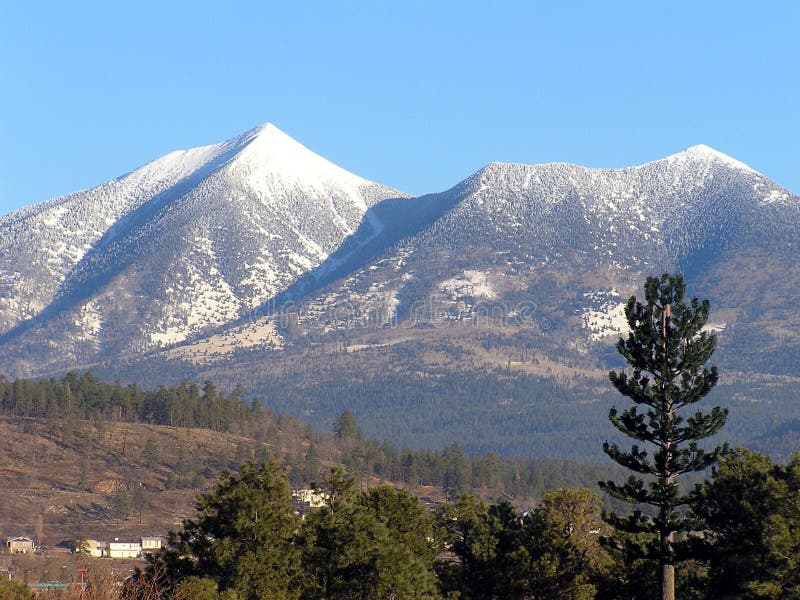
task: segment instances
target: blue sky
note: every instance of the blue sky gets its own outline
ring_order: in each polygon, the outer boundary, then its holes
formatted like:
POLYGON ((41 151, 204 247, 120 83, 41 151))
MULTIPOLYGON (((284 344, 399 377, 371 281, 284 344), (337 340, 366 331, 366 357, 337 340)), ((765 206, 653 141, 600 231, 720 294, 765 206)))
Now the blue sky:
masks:
POLYGON ((0 214, 112 179, 172 150, 222 141, 262 123, 271 122, 319 154, 360 175, 412 193, 440 192, 492 160, 531 163, 566 161, 594 167, 616 167, 647 162, 703 142, 744 162, 799 194, 800 187, 800 2, 512 2, 399 2, 395 3, 315 2, 76 2, 66 3, 5 2, 0 28, 4 88, 0 96, 0 214))

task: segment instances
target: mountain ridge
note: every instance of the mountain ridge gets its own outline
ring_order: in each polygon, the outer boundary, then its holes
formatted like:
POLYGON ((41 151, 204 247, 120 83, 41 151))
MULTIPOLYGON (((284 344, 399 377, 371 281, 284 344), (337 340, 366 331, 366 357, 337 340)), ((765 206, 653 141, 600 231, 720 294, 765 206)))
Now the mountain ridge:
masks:
MULTIPOLYGON (((589 403, 614 358, 612 342, 625 331, 621 308, 649 274, 684 272, 692 293, 712 301, 712 323, 720 338, 721 369, 755 380, 773 377, 800 378, 800 329, 794 317, 800 308, 799 198, 746 165, 708 146, 698 145, 665 158, 622 169, 594 169, 568 163, 523 164, 491 162, 445 191, 413 197, 347 173, 267 123, 223 143, 169 154, 117 180, 58 200, 24 222, 13 215, 0 220, 0 359, 12 376, 29 376, 92 367, 114 378, 161 383, 153 378, 246 381, 256 395, 293 398, 280 409, 305 418, 327 420, 348 406, 348 396, 395 385, 442 411, 440 392, 430 381, 460 377, 466 384, 456 392, 465 406, 454 422, 505 417, 510 428, 530 421, 529 406, 510 373, 524 374, 532 392, 589 403), (475 373, 482 372, 499 399, 487 395, 475 373), (472 393, 484 404, 462 399, 472 393)), ((367 415, 381 412, 388 431, 397 415, 382 402, 407 402, 387 392, 360 406, 367 415)), ((773 402, 758 385, 739 393, 753 402, 773 402)))

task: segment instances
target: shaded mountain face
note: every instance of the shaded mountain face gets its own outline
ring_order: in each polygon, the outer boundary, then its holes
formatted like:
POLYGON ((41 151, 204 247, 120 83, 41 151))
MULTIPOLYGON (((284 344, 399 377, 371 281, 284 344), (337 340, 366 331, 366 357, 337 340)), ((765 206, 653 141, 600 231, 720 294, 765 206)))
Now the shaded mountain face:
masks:
POLYGON ((620 364, 612 345, 626 329, 622 307, 631 294, 640 295, 646 275, 683 272, 692 295, 711 300, 711 324, 721 342, 713 361, 720 367, 726 392, 742 410, 732 410, 733 441, 770 451, 789 446, 800 433, 800 410, 786 400, 786 390, 800 382, 800 248, 800 198, 746 166, 708 147, 698 146, 656 162, 618 170, 589 169, 569 164, 524 165, 492 163, 447 191, 413 198, 348 173, 317 156, 269 125, 219 145, 169 155, 111 183, 15 213, 0 220, 0 360, 11 375, 36 375, 89 367, 107 377, 152 384, 211 378, 223 385, 242 384, 275 407, 327 427, 344 408, 354 412, 368 434, 411 446, 444 445, 457 438, 466 449, 587 457, 580 448, 599 448, 608 432, 602 425, 611 398, 606 371, 620 364))

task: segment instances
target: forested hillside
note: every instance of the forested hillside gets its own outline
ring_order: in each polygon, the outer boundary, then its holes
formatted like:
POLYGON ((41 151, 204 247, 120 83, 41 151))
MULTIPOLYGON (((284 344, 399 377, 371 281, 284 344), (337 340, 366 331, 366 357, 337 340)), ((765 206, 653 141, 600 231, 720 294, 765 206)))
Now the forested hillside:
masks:
POLYGON ((439 502, 471 490, 485 498, 508 498, 523 507, 535 505, 548 489, 568 485, 590 486, 614 471, 611 466, 565 460, 503 457, 493 452, 469 455, 454 441, 438 450, 399 448, 388 442, 368 439, 351 413, 345 412, 332 419, 328 431, 315 430, 303 422, 243 400, 237 393, 222 394, 211 381, 201 387, 185 382, 177 386, 145 390, 133 385, 105 384, 89 373, 41 381, 0 379, 0 428, 7 443, 0 454, 0 489, 7 499, 0 507, 0 534, 35 534, 40 522, 45 541, 53 543, 92 531, 139 532, 143 526, 162 533, 188 513, 194 494, 212 484, 223 469, 235 469, 246 460, 277 460, 295 488, 312 487, 332 465, 341 465, 365 487, 388 481, 439 502))

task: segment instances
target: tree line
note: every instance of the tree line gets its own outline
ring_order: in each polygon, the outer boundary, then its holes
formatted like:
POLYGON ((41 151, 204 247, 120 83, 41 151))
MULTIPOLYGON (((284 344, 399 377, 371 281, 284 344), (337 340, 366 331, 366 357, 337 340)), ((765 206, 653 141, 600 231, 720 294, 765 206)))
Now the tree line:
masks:
MULTIPOLYGON (((232 468, 247 460, 263 461, 275 459, 288 468, 292 486, 307 487, 320 481, 320 474, 333 462, 344 464, 357 480, 373 478, 405 484, 413 490, 429 487, 442 489, 447 498, 475 490, 488 497, 507 497, 522 501, 541 498, 548 489, 567 486, 592 486, 600 479, 621 473, 612 465, 566 459, 506 457, 492 451, 470 455, 455 442, 439 450, 399 448, 387 441, 380 442, 366 438, 352 413, 346 410, 335 418, 331 433, 315 430, 299 421, 264 407, 258 400, 245 401, 240 388, 227 395, 209 380, 201 386, 185 380, 178 385, 145 390, 134 384, 104 383, 88 372, 41 380, 0 378, 0 412, 12 418, 40 418, 57 429, 57 434, 65 440, 69 437, 88 445, 89 435, 82 432, 82 425, 92 421, 99 426, 108 421, 148 423, 189 428, 205 428, 244 435, 253 441, 237 445, 235 462, 229 464, 215 457, 183 456, 179 447, 166 487, 199 487, 215 474, 203 467, 203 463, 232 468)), ((140 457, 142 463, 152 465, 159 451, 151 440, 140 457)))
POLYGON ((143 390, 136 384, 125 385, 104 383, 89 372, 81 375, 72 372, 59 379, 34 380, 19 378, 12 381, 0 374, 0 412, 10 416, 56 419, 71 419, 88 420, 100 418, 119 421, 145 422, 180 427, 200 427, 229 432, 233 426, 251 420, 258 414, 260 407, 257 403, 246 404, 240 387, 229 394, 221 393, 213 382, 207 381, 201 388, 196 383, 185 380, 178 386, 159 386, 152 390, 143 390))
MULTIPOLYGON (((326 494, 326 505, 302 519, 293 511, 288 480, 277 464, 247 464, 235 473, 227 473, 214 489, 198 498, 196 515, 170 536, 170 546, 151 558, 150 566, 128 582, 122 597, 132 600, 176 599, 217 600, 394 598, 531 599, 647 599, 659 596, 658 561, 629 550, 649 543, 657 534, 624 534, 625 546, 610 544, 611 528, 601 517, 602 505, 594 492, 580 488, 562 488, 548 492, 537 509, 521 514, 507 500, 488 504, 467 493, 432 511, 405 490, 382 486, 364 492, 340 467, 331 470, 320 487, 326 494)), ((767 457, 739 448, 718 461, 709 480, 698 489, 705 501, 691 517, 705 520, 705 535, 696 542, 695 557, 676 569, 676 596, 689 599, 734 598, 800 598, 800 514, 796 499, 800 491, 800 453, 787 465, 775 464, 767 457)))

